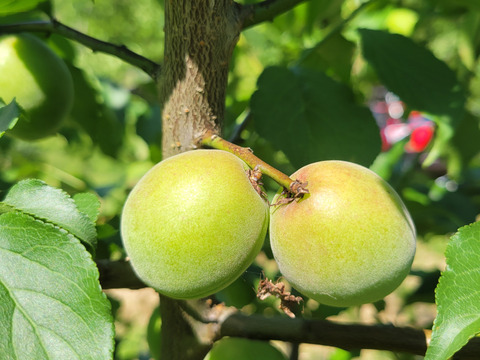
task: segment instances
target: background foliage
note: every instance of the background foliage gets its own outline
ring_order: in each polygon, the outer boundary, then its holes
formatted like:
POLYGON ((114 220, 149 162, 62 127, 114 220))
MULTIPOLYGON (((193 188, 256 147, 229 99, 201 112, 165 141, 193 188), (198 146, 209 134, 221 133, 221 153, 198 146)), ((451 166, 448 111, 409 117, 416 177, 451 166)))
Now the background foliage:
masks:
MULTIPOLYGON (((391 183, 403 198, 415 221, 418 233, 418 250, 411 274, 396 292, 379 303, 346 309, 329 308, 310 300, 305 301, 304 317, 391 323, 431 329, 436 313, 434 293, 440 272, 445 269, 445 252, 450 236, 463 226, 475 222, 480 210, 480 6, 478 2, 449 0, 391 1, 324 0, 307 2, 267 23, 243 31, 235 50, 230 69, 223 137, 254 149, 256 155, 288 174, 308 163, 328 159, 343 159, 369 166, 391 183), (435 136, 424 151, 416 152, 408 149, 410 132, 382 150, 381 130, 390 118, 406 125, 411 111, 420 111, 422 116, 435 124, 435 136), (400 115, 389 114, 392 96, 401 107, 400 115)), ((34 142, 25 142, 5 136, 0 139, 0 189, 3 193, 23 179, 36 178, 65 191, 56 195, 68 208, 74 201, 78 210, 69 210, 85 224, 71 232, 99 259, 119 259, 125 256, 118 231, 119 215, 129 190, 148 169, 161 159, 160 107, 155 85, 145 73, 109 55, 95 53, 69 40, 53 35, 44 39, 68 64, 75 82, 75 103, 69 119, 56 136, 34 142), (101 201, 96 211, 94 201, 81 193, 95 194, 101 201), (98 242, 95 253, 90 247, 92 235, 98 242)), ((18 1, 29 9, 40 6, 30 17, 43 17, 45 11, 53 13, 63 23, 103 40, 123 45, 160 63, 163 55, 163 0, 115 1, 18 1)), ((262 253, 248 271, 232 285, 216 295, 216 299, 249 313, 271 315, 279 313, 276 299, 256 300, 254 291, 262 274, 270 278, 278 278, 279 274, 267 242, 262 253)), ((445 301, 447 309, 462 295, 452 291, 461 263, 473 264, 466 271, 478 270, 478 246, 480 239, 478 226, 472 226, 455 235, 447 253, 448 271, 437 292, 438 300, 445 301)), ((120 315, 116 317, 116 359, 143 359, 156 352, 153 344, 150 350, 145 339, 156 338, 161 320, 154 311, 148 327, 120 315)), ((56 237, 78 250, 80 242, 69 239, 50 224, 70 230, 69 223, 55 221, 52 214, 40 215, 46 223, 25 224, 33 210, 23 208, 11 191, 0 208, 2 225, 33 226, 46 233, 45 238, 56 237)), ((458 316, 471 309, 474 313, 458 343, 447 349, 441 344, 435 359, 447 358, 480 330, 478 305, 480 294, 478 276, 459 280, 467 285, 474 309, 461 304, 458 316)), ((412 359, 413 355, 362 351, 354 352, 301 345, 302 358, 307 359, 319 354, 326 359, 412 359)), ((0 6, 0 22, 12 21, 8 16, 21 11, 8 1, 0 6)), ((113 313, 123 307, 119 294, 108 293, 113 313)), ((15 188, 22 194, 21 186, 46 190, 43 182, 22 182, 15 188)), ((0 252, 2 259, 0 278, 3 285, 6 278, 4 252, 0 252)), ((278 189, 274 183, 267 181, 266 186, 270 196, 278 189)), ((86 291, 102 300, 99 292, 92 288, 86 291)), ((449 324, 448 315, 438 322, 449 324)), ((285 344, 276 344, 284 351, 289 350, 285 344)), ((86 259, 85 270, 94 265, 86 259)))

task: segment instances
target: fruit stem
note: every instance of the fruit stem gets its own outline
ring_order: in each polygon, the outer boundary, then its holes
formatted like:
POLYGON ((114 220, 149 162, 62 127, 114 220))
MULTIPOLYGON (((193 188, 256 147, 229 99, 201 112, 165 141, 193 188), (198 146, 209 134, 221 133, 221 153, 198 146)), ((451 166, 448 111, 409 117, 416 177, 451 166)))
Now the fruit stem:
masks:
POLYGON ((211 131, 211 130, 207 130, 199 141, 199 145, 208 146, 213 148, 230 152, 241 159, 252 169, 258 170, 263 174, 268 176, 286 189, 291 194, 293 198, 300 198, 309 191, 306 188, 307 183, 301 183, 300 181, 294 180, 265 162, 253 154, 252 149, 239 146, 232 143, 222 138, 211 131))

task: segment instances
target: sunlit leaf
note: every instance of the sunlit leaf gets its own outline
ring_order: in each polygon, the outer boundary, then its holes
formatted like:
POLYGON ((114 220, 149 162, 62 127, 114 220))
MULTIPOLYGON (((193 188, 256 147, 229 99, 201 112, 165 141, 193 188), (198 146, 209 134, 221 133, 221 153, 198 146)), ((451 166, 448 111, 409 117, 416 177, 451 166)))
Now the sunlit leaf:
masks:
POLYGON ((55 225, 69 232, 91 247, 95 249, 96 241, 96 234, 95 225, 87 215, 79 211, 73 199, 67 194, 61 190, 49 186, 42 181, 34 179, 22 180, 10 189, 3 202, 18 211, 55 225))
POLYGON ((446 251, 447 266, 440 279, 436 291, 436 299, 438 314, 434 324, 431 341, 424 360, 446 360, 465 345, 467 341, 480 331, 480 221, 471 225, 463 227, 451 238, 446 251))
MULTIPOLYGON (((24 359, 47 360, 63 359, 82 360, 108 360, 112 358, 113 342, 113 323, 108 300, 101 290, 98 280, 98 270, 90 255, 74 236, 53 225, 17 211, 12 211, 0 215, 0 292, 0 354, 2 359, 24 359)), ((53 205, 51 200, 48 205, 53 205)))

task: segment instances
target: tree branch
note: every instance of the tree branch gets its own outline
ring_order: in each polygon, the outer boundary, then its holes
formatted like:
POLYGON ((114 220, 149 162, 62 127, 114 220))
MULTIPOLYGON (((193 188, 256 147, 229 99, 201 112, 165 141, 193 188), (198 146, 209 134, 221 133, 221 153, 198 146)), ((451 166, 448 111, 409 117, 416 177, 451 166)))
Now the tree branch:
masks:
POLYGON ((5 33, 33 32, 54 33, 75 41, 89 48, 95 52, 101 52, 115 56, 126 62, 143 70, 156 81, 158 79, 161 69, 160 65, 130 50, 126 46, 120 45, 115 45, 89 36, 65 25, 54 19, 49 20, 44 20, 0 25, 0 34, 5 33))
MULTIPOLYGON (((328 320, 307 319, 298 317, 293 319, 282 316, 266 317, 259 315, 246 315, 231 307, 226 307, 222 304, 200 310, 190 303, 168 299, 171 304, 183 309, 183 315, 188 317, 193 329, 199 334, 191 335, 202 340, 202 344, 207 344, 226 336, 240 337, 261 340, 276 340, 293 343, 306 343, 337 347, 347 350, 369 349, 382 350, 420 355, 424 356, 430 337, 431 331, 427 330, 381 324, 377 325, 351 324, 339 323, 328 320)), ((138 289, 147 286, 137 278, 129 262, 123 260, 119 261, 97 260, 100 273, 100 281, 103 289, 118 288, 125 288, 138 289)), ((478 360, 480 356, 480 338, 475 337, 453 357, 453 359, 470 360, 478 360)))
MULTIPOLYGON (((293 319, 281 316, 276 316, 268 318, 260 315, 252 315, 248 316, 238 312, 228 317, 220 326, 220 337, 226 336, 243 337, 260 340, 276 340, 295 343, 309 343, 336 347, 348 350, 370 349, 383 350, 421 355, 425 354, 430 337, 431 331, 406 327, 396 327, 392 325, 371 325, 336 323, 332 321, 295 318, 293 319)), ((454 359, 471 360, 480 358, 480 338, 473 338, 464 348, 455 355, 454 359)))
POLYGON ((259 3, 251 4, 243 6, 240 11, 240 19, 242 26, 242 30, 253 26, 265 21, 269 21, 273 20, 273 18, 290 10, 297 5, 305 1, 306 0, 266 0, 259 3))

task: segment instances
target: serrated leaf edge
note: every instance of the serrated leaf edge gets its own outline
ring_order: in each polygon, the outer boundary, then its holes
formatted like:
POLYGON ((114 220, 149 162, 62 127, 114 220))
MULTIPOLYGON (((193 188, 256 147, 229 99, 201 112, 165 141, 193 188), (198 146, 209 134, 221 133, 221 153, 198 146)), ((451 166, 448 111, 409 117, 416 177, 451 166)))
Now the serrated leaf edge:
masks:
MULTIPOLYGON (((23 210, 2 201, 1 203, 12 208, 14 210, 24 214, 32 216, 34 218, 53 225, 65 231, 81 241, 83 244, 87 245, 89 249, 93 252, 95 250, 96 240, 96 231, 95 222, 92 221, 88 215, 83 212, 79 210, 73 198, 66 192, 62 189, 48 185, 47 183, 39 179, 26 179, 18 182, 16 185, 23 183, 27 183, 33 181, 37 182, 44 186, 48 187, 54 191, 60 194, 64 197, 66 201, 73 205, 82 219, 91 224, 94 231, 95 237, 91 239, 84 239, 74 234, 67 229, 63 228, 43 217, 23 210)), ((6 196, 8 198, 9 191, 6 196)))

